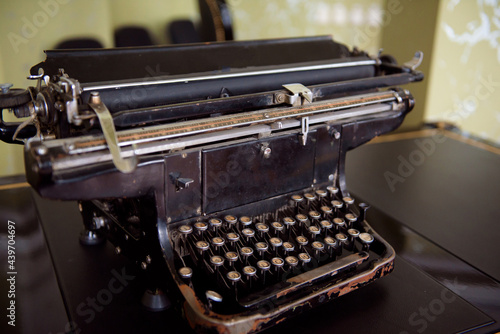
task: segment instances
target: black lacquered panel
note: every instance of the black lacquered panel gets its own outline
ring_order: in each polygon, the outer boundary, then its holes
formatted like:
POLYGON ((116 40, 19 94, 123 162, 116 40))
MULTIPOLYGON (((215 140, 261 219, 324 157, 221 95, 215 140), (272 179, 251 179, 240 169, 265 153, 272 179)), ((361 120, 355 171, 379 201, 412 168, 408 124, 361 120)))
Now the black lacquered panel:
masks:
POLYGON ((236 144, 224 147, 204 150, 203 155, 203 174, 202 178, 203 190, 203 212, 210 213, 238 206, 292 191, 309 187, 313 183, 315 143, 316 132, 310 132, 306 145, 302 145, 297 134, 288 135, 244 143, 236 144))
POLYGON ((471 264, 500 282, 500 262, 495 255, 498 251, 497 246, 500 239, 499 217, 500 213, 498 201, 500 197, 500 155, 464 143, 441 135, 436 135, 413 139, 409 139, 363 146, 349 153, 346 168, 349 187, 351 191, 389 215, 466 262, 471 264))

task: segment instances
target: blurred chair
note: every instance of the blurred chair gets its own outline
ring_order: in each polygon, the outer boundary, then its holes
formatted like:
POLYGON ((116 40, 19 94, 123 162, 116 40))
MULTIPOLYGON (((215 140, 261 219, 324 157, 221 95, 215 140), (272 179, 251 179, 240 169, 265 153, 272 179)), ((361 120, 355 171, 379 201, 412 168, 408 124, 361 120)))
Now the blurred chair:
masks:
POLYGON ((126 26, 115 30, 114 37, 115 46, 119 47, 149 46, 154 45, 153 41, 149 32, 145 28, 137 26, 126 26))
POLYGON ((75 38, 73 39, 68 39, 63 41, 56 45, 55 49, 75 49, 96 48, 103 48, 103 46, 98 40, 91 38, 75 38))
POLYGON ((201 41, 200 37, 192 21, 190 20, 176 20, 171 22, 168 26, 167 30, 167 34, 171 43, 174 44, 197 43, 201 41))

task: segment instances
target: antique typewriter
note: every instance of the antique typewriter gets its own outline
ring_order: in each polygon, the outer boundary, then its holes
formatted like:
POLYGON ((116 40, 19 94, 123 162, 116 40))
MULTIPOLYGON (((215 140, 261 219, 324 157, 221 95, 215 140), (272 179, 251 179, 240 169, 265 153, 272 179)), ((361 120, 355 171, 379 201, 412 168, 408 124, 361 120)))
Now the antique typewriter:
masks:
POLYGON ((351 50, 327 37, 215 43, 159 47, 92 50, 48 51, 46 60, 32 68, 30 78, 37 84, 27 89, 14 89, 4 86, 0 99, 0 107, 25 120, 16 124, 1 121, 1 140, 25 144, 26 178, 37 192, 47 198, 78 201, 85 227, 80 239, 83 244, 95 244, 107 239, 114 245, 117 254, 125 254, 149 277, 152 288, 170 280, 170 285, 162 290, 152 289, 150 308, 162 309, 164 301, 153 298, 163 293, 181 296, 184 316, 195 330, 204 332, 237 333, 258 332, 316 305, 341 296, 370 283, 393 271, 394 251, 369 225, 366 219, 367 204, 357 202, 350 196, 345 180, 345 161, 347 151, 398 127, 414 104, 411 93, 396 86, 422 80, 423 75, 416 70, 422 59, 420 51, 407 63, 400 65, 388 54, 372 57, 357 49, 351 50))

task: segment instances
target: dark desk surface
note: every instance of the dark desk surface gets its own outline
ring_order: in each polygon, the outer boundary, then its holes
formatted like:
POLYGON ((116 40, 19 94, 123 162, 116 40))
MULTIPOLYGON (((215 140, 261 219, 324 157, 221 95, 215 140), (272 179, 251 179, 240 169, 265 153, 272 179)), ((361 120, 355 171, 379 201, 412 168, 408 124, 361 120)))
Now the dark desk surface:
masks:
MULTIPOLYGON (((452 333, 470 330, 474 333, 490 333, 500 330, 500 301, 499 264, 494 239, 500 237, 500 228, 495 226, 500 209, 493 203, 500 198, 499 179, 500 155, 449 138, 435 146, 434 151, 404 177, 404 182, 394 183, 394 192, 388 185, 384 174, 387 170, 397 175, 400 156, 418 163, 416 149, 421 149, 412 138, 362 146, 348 155, 348 185, 354 195, 372 204, 368 218, 377 231, 394 246, 398 254, 394 273, 362 289, 353 292, 271 329, 267 333, 287 331, 291 333, 317 332, 322 333, 346 332, 353 333, 452 333)), ((50 201, 39 198, 27 187, 4 186, 0 185, 0 235, 2 271, 0 275, 0 296, 3 311, 7 306, 6 263, 6 221, 16 221, 16 265, 17 269, 16 292, 16 327, 8 326, 4 314, 0 326, 1 333, 64 333, 72 326, 83 333, 151 333, 165 333, 190 332, 175 309, 153 313, 144 310, 139 302, 143 287, 136 270, 125 258, 114 254, 111 245, 90 248, 81 246, 78 241, 78 234, 82 226, 76 203, 50 201), (115 287, 115 293, 106 295, 110 282, 121 274, 126 276, 120 287, 115 287), (94 300, 100 297, 105 305, 92 306, 94 300)), ((14 183, 20 180, 4 179, 3 183, 14 183)))

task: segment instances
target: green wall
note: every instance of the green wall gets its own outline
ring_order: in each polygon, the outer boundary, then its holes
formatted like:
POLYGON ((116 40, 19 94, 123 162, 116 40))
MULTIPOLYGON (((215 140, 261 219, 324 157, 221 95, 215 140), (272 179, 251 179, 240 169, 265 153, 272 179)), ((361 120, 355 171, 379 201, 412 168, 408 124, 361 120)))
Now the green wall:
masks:
MULTIPOLYGON (((500 33, 500 12, 482 1, 388 0, 273 0, 227 0, 234 17, 235 37, 239 39, 255 39, 329 34, 338 41, 376 54, 381 47, 402 62, 409 60, 418 49, 425 52, 424 62, 420 68, 426 75, 425 81, 410 87, 417 101, 417 106, 404 123, 403 129, 417 128, 425 121, 443 120, 456 123, 468 132, 500 143, 500 95, 497 91, 500 80, 500 51, 495 36, 500 33)), ((0 82, 12 82, 18 87, 25 87, 31 83, 26 80, 30 67, 44 59, 43 50, 53 48, 60 40, 80 36, 96 37, 107 47, 112 47, 113 29, 128 24, 136 24, 148 27, 157 43, 166 43, 166 23, 173 19, 186 18, 199 21, 198 9, 196 0, 180 0, 174 1, 154 0, 18 0, 0 2, 0 82)), ((0 176, 23 173, 22 147, 0 143, 0 176)))

